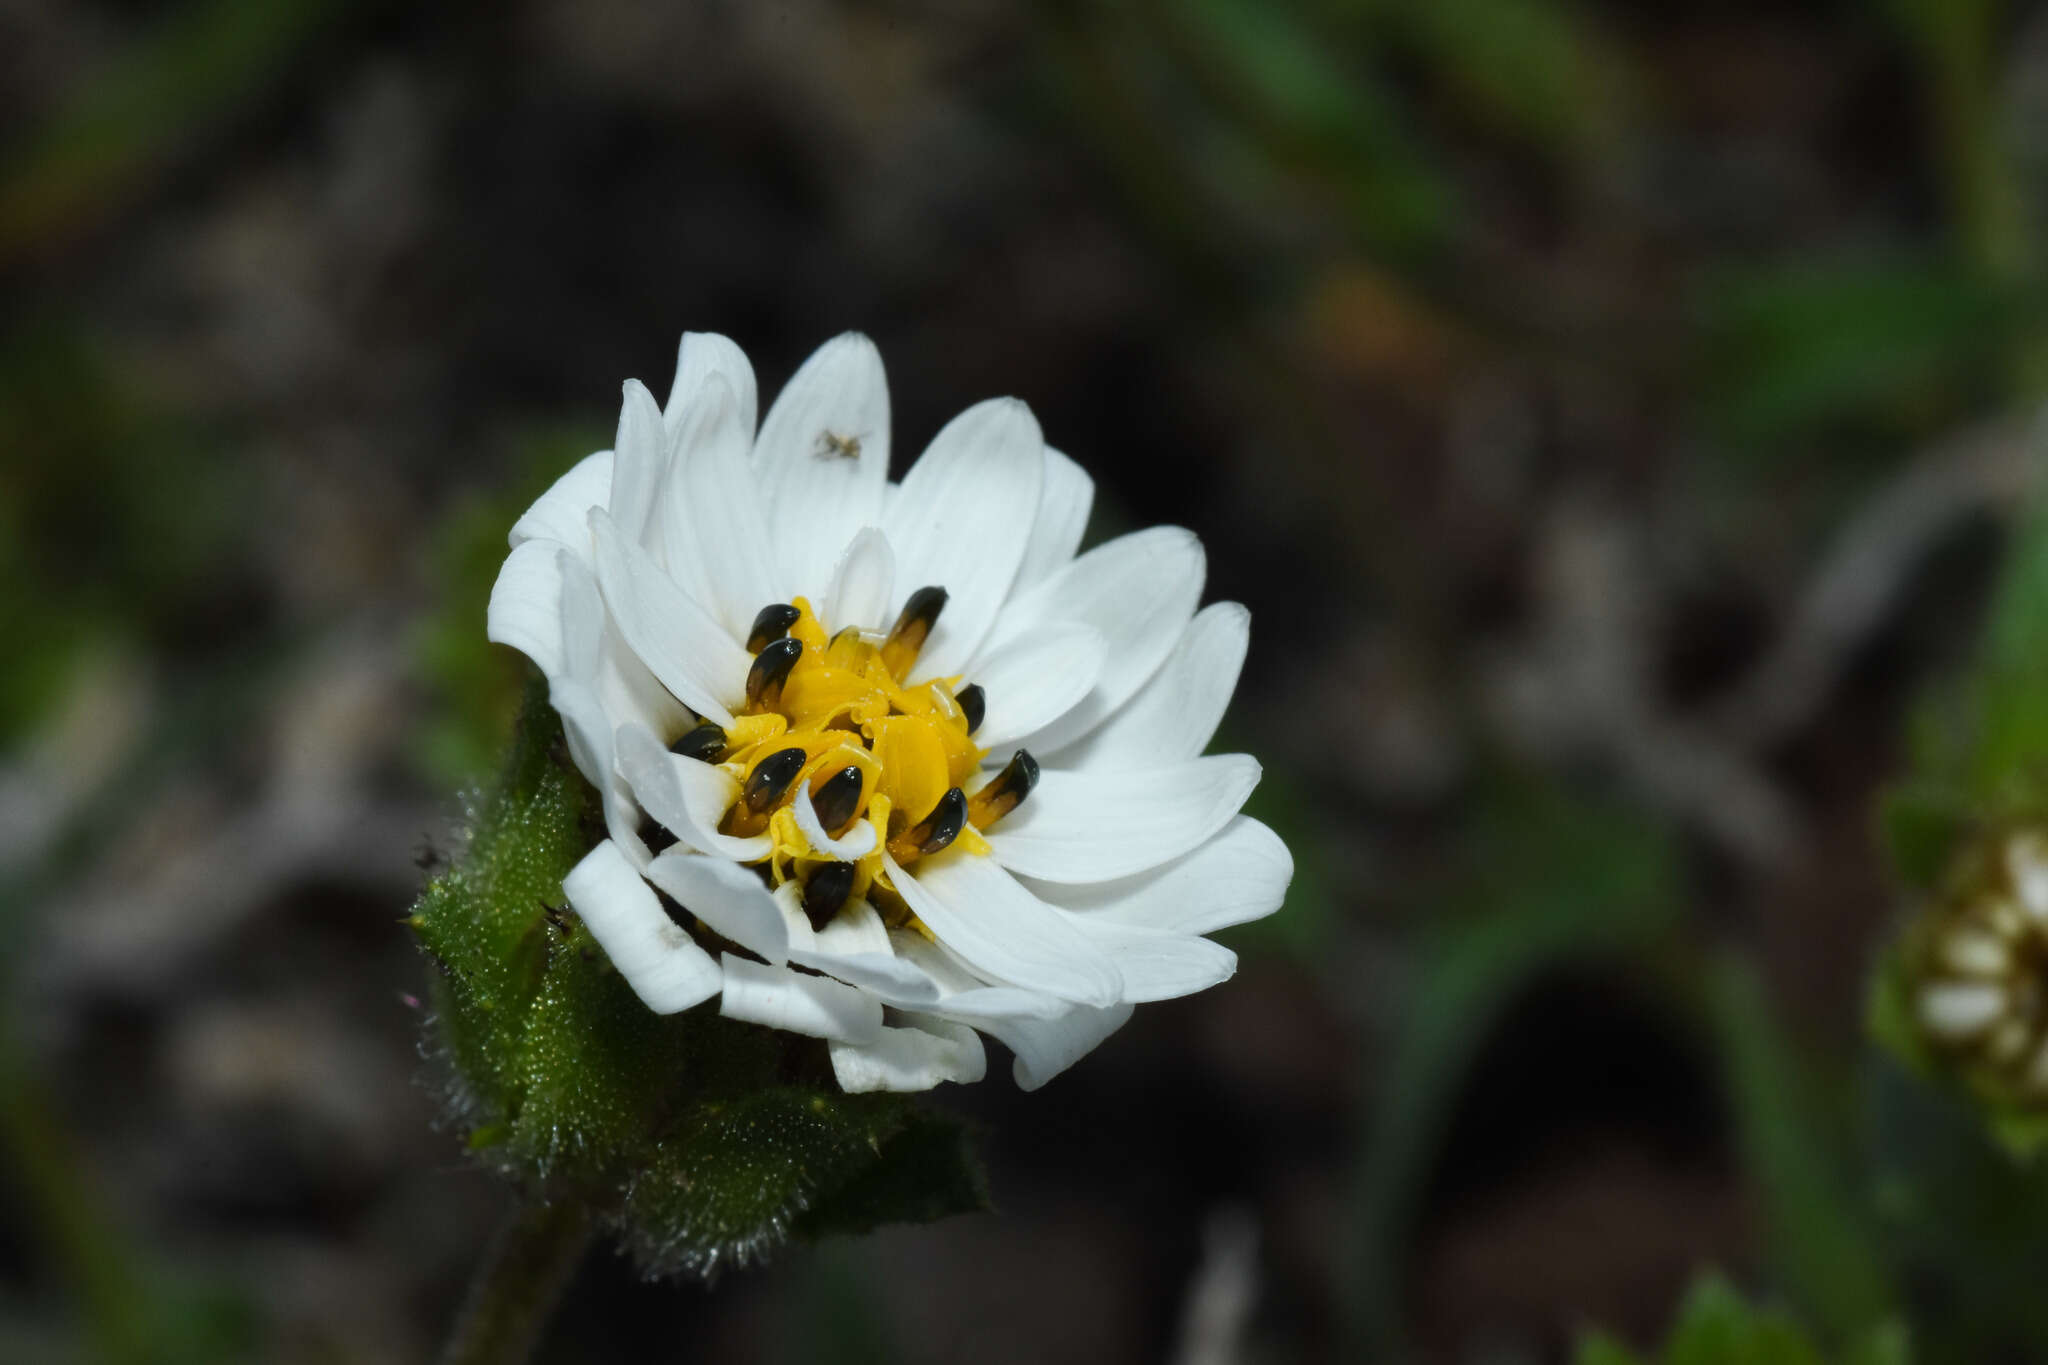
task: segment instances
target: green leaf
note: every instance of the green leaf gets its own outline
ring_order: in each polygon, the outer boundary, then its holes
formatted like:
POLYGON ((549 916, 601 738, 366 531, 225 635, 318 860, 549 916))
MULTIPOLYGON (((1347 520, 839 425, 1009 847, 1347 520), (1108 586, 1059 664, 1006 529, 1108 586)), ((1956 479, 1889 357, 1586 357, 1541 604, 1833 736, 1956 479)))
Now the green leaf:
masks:
POLYGON ((1595 1333, 1583 1338, 1574 1357, 1574 1365, 1644 1365, 1642 1358, 1630 1352, 1614 1339, 1602 1333, 1595 1333))
POLYGON ((1948 786, 1930 781, 1914 781, 1899 784, 1885 791, 1880 798, 1878 818, 1883 844, 1890 856, 1894 870, 1905 885, 1917 891, 1933 890, 1947 872, 1963 836, 1976 824, 1976 814, 1964 794, 1948 786))
POLYGON ((1855 1197, 1851 1151, 1833 1095, 1799 1061, 1792 1042, 1779 1027, 1754 967, 1731 955, 1721 958, 1710 980, 1712 1006, 1730 1097, 1736 1112, 1745 1159, 1761 1191, 1775 1263, 1799 1302, 1835 1332, 1845 1335, 1881 1318, 1890 1300, 1889 1282, 1867 1212, 1855 1197))
POLYGON ((957 1214, 984 1211, 991 1207, 985 1175, 960 1124, 947 1117, 922 1110, 909 1113, 904 1129, 885 1142, 878 1160, 811 1208, 799 1222, 798 1231, 809 1238, 834 1234, 860 1235, 892 1222, 930 1222, 957 1214))
POLYGON ((439 1033, 479 1119, 510 1117, 526 1080, 518 1071, 530 1003, 539 990, 547 963, 546 910, 562 903, 561 881, 590 846, 591 791, 567 763, 559 720, 537 680, 531 685, 504 775, 476 822, 464 857, 427 887, 410 922, 441 971, 434 991, 439 1033))
POLYGON ((1738 441, 1769 444, 1850 422, 1922 429, 1943 420, 1996 366, 2020 308, 2001 281, 1950 260, 1898 257, 1860 260, 1800 260, 1765 268, 1720 271, 1704 283, 1701 306, 1711 396, 1719 423, 1738 441))
MULTIPOLYGON (((1826 1365, 1827 1358, 1806 1331, 1783 1311, 1752 1306, 1717 1273, 1709 1272, 1699 1277, 1687 1295, 1660 1360, 1663 1365, 1826 1365)), ((1895 1324, 1885 1323, 1860 1333, 1851 1348, 1840 1358, 1844 1365, 1908 1365, 1905 1331, 1895 1324)), ((1640 1360, 1607 1338, 1596 1334, 1581 1341, 1575 1365, 1643 1365, 1640 1360)))
POLYGON ((919 1185, 905 1164, 928 1152, 935 1133, 919 1130, 912 1101, 897 1095, 831 1095, 802 1087, 773 1087, 691 1105, 629 1185, 621 1219, 631 1251, 649 1272, 705 1275, 759 1260, 796 1230, 803 1215, 824 1206, 807 1231, 839 1231, 841 1217, 871 1228, 890 1221, 919 1220, 963 1209, 944 1189, 919 1185), (891 1145, 907 1135, 911 1144, 892 1157, 891 1145), (834 1212, 833 1199, 848 1201, 834 1212))
POLYGON ((1580 802, 1558 791, 1513 787, 1499 793, 1463 859, 1476 873, 1468 894, 1485 908, 1478 914, 1449 921, 1417 965, 1411 1004, 1399 1014, 1400 1028, 1374 1088, 1400 1100, 1376 1110, 1354 1187, 1356 1237, 1351 1265, 1354 1354, 1366 1358, 1392 1357, 1400 1330, 1395 1307, 1415 1195, 1423 1187, 1468 1069, 1504 1007, 1526 983, 1563 961, 1615 955, 1654 940, 1672 921, 1677 909, 1675 852, 1666 833, 1632 809, 1580 802))

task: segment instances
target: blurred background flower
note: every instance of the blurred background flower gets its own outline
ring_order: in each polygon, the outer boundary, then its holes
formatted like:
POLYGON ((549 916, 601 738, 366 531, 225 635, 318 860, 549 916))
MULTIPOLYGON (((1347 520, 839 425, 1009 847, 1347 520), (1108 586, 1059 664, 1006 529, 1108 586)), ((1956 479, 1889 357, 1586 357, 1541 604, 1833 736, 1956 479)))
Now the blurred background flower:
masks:
POLYGON ((2048 180, 2048 13, 1989 0, 1655 6, 1564 0, 1064 0, 1058 3, 336 5, 325 0, 14 0, 0 18, 0 904, 9 934, 0 1063, 0 1359, 422 1360, 507 1196, 439 1134, 414 1002, 427 969, 398 922, 509 730, 522 662, 481 635, 508 524, 561 467, 608 442, 619 376, 663 377, 681 326, 742 337, 772 391, 820 337, 859 327, 889 356, 906 452, 974 400, 1015 393, 1101 485, 1094 534, 1178 521, 1211 548, 1211 597, 1247 603, 1259 636, 1220 747, 1258 752, 1268 773, 1249 810, 1286 833, 1301 870, 1280 915, 1223 935, 1244 962, 1230 988, 1149 1009, 1085 1066, 1031 1098, 992 1084, 942 1100, 987 1128, 995 1214, 822 1247, 704 1290, 640 1284, 620 1260, 584 1267, 543 1358, 757 1361, 1562 1360, 1587 1324, 1648 1349, 1709 1262, 1837 1347, 1904 1311, 1927 1359, 2028 1359, 2048 1337, 2048 1176, 2010 1163, 1966 1107, 1863 1042, 1865 978, 1900 909, 1870 811, 1977 646, 2007 534, 2032 481, 2027 428, 2048 376, 2039 212, 2048 180))

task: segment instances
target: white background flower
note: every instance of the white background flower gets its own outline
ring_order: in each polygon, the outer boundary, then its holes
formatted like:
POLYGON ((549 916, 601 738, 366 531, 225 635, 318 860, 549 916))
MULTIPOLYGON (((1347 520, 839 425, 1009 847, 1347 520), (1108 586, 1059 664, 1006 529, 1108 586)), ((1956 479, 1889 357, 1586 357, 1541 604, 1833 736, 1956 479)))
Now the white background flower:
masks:
POLYGON ((1235 956, 1201 935, 1274 911, 1292 874, 1291 856, 1271 830, 1238 812, 1260 776, 1248 755, 1202 756, 1234 688, 1248 640, 1248 612, 1229 602, 1197 611, 1206 564, 1196 536, 1173 527, 1131 533, 1077 556, 1094 489, 1076 463, 1046 446, 1028 408, 1012 398, 979 403, 946 424, 899 484, 889 482, 890 412, 881 359, 865 336, 829 341, 794 376, 756 430, 757 386, 745 355, 725 337, 688 334, 665 408, 638 382, 627 383, 615 447, 582 460, 519 519, 489 607, 489 637, 524 651, 544 672, 577 766, 602 794, 609 836, 564 881, 565 894, 623 975, 653 1010, 676 1012, 718 995, 724 1014, 825 1038, 844 1088, 912 1090, 983 1075, 982 1031, 1012 1048, 1019 1085, 1040 1086, 1123 1024, 1134 1004, 1197 992, 1230 976, 1235 956), (826 840, 799 782, 789 799, 813 849, 879 864, 914 923, 889 929, 868 899, 856 899, 815 929, 795 880, 772 890, 761 869, 775 841, 727 820, 741 787, 734 772, 670 750, 702 717, 728 728, 747 708, 750 628, 763 605, 807 598, 822 621, 879 639, 917 588, 942 585, 948 597, 903 684, 959 679, 982 686, 987 708, 972 741, 989 752, 968 794, 1024 747, 1041 765, 1036 789, 985 833, 986 854, 960 844, 903 867, 867 819, 826 840), (713 953, 670 919, 663 892, 739 951, 713 953), (643 816, 675 836, 675 846, 653 852, 643 816))

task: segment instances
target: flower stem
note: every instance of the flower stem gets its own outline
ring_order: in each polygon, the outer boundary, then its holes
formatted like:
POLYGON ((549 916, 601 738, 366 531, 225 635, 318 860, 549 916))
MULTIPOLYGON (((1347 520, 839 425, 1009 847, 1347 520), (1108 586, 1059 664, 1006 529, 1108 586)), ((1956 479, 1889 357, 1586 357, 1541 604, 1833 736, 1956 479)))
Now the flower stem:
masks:
POLYGON ((564 1199, 552 1204, 526 1204, 514 1211, 497 1233, 476 1274, 454 1330, 441 1359, 441 1365, 519 1365, 528 1360, 543 1327, 591 1239, 593 1228, 589 1213, 580 1202, 564 1199))

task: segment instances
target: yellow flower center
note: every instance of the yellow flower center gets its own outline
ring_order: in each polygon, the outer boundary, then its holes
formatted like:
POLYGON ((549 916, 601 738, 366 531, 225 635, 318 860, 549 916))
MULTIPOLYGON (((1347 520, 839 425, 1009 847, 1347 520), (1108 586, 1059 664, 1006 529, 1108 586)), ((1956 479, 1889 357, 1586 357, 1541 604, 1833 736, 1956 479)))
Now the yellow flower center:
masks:
POLYGON ((1021 751, 1008 772, 969 801, 962 788, 986 755, 971 737, 980 720, 981 692, 962 688, 958 675, 907 686, 904 681, 945 599, 942 589, 917 592, 886 637, 848 626, 833 633, 805 597, 763 609, 747 646, 756 659, 747 681, 747 701, 727 731, 707 722, 675 744, 677 751, 716 761, 740 783, 740 797, 724 816, 721 831, 742 838, 767 833, 771 849, 760 861, 772 886, 801 882, 806 910, 819 927, 851 900, 866 898, 893 924, 913 922, 889 878, 883 852, 903 866, 955 844, 979 855, 989 851, 979 831, 1015 806, 1035 780, 1036 764, 1021 751), (806 793, 815 822, 800 818, 798 798, 806 793), (818 846, 819 834, 838 849, 818 846))

